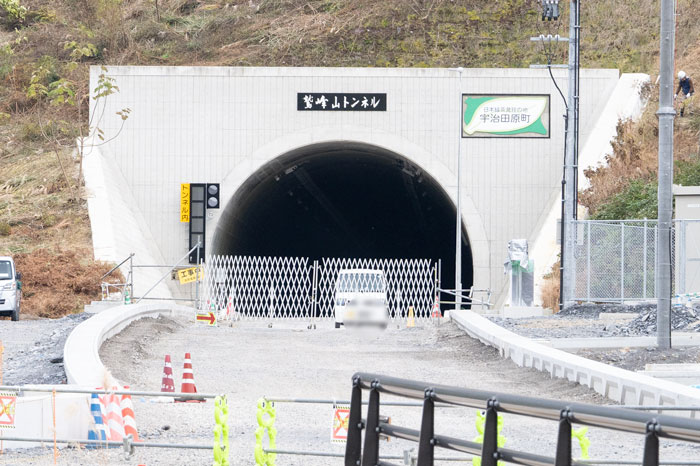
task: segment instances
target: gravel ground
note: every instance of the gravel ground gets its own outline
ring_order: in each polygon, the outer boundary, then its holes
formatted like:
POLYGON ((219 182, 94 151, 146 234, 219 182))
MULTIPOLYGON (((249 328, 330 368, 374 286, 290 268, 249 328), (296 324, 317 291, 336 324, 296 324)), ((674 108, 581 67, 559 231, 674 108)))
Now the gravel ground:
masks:
POLYGON ((15 323, 9 320, 0 320, 0 340, 4 346, 3 383, 7 385, 38 384, 60 384, 66 382, 62 361, 63 355, 63 347, 66 339, 72 329, 91 315, 82 313, 67 316, 60 319, 49 319, 21 320, 15 323))
POLYGON ((574 353, 589 359, 594 360, 625 369, 635 371, 645 369, 645 364, 700 363, 700 347, 695 346, 693 347, 683 347, 673 348, 669 350, 658 350, 654 347, 644 348, 625 348, 610 350, 580 350, 574 353))
MULTIPOLYGON (((513 319, 494 317, 489 318, 494 322, 525 337, 540 339, 569 338, 589 338, 613 336, 647 336, 656 334, 656 305, 648 304, 631 306, 608 304, 583 304, 573 306, 553 316, 513 319), (605 320, 599 320, 600 313, 614 313, 621 314, 620 318, 609 318, 605 320), (625 314, 633 314, 637 316, 632 320, 626 318, 625 314)), ((700 331, 700 309, 690 308, 673 308, 672 313, 672 331, 695 332, 700 331)))
MULTIPOLYGON (((142 319, 106 343, 101 352, 103 360, 117 378, 137 389, 159 390, 165 353, 172 355, 176 385, 179 389, 184 352, 192 353, 195 377, 200 392, 228 393, 231 412, 231 465, 253 465, 256 399, 264 396, 348 399, 352 374, 359 370, 466 387, 593 403, 608 403, 589 389, 501 360, 496 351, 466 336, 450 323, 435 327, 390 329, 384 333, 363 333, 331 328, 332 324, 324 323, 316 330, 307 330, 304 324, 286 323, 269 328, 263 323, 238 323, 231 327, 204 328, 182 320, 142 319)), ((212 443, 213 407, 211 402, 200 404, 160 404, 137 398, 135 402, 136 421, 142 438, 153 441, 181 443, 212 443)), ((277 448, 343 453, 343 447, 329 443, 332 409, 326 405, 277 404, 277 448)), ((120 451, 91 451, 66 449, 60 452, 59 464, 82 465, 120 464, 175 465, 212 464, 211 451, 141 449, 128 461, 120 451)), ((505 415, 504 432, 507 447, 554 455, 557 423, 505 415)), ((643 437, 591 428, 591 453, 594 458, 641 459, 643 437)), ((435 429, 440 433, 470 439, 476 436, 474 409, 451 408, 438 410, 435 429)), ((33 449, 7 453, 0 457, 0 464, 50 464, 53 460, 48 450, 33 449)), ((420 421, 420 409, 385 407, 382 412, 391 416, 395 424, 418 428, 420 421)), ((676 442, 662 442, 664 459, 699 458, 700 448, 676 442)), ((342 464, 342 459, 278 456, 277 465, 321 465, 342 464)), ((395 440, 381 445, 381 453, 398 454, 414 445, 395 440)))

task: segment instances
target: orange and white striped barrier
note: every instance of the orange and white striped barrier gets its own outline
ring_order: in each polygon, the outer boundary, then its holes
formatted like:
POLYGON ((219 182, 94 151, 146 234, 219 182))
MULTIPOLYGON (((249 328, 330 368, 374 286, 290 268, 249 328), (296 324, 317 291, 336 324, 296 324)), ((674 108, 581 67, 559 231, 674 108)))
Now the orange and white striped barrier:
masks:
MULTIPOLYGON (((133 441, 140 441, 138 434, 135 419, 135 415, 131 395, 123 394, 121 397, 121 402, 120 404, 123 421, 125 436, 132 435, 133 441)), ((124 390, 128 390, 130 386, 124 386, 124 390)))
MULTIPOLYGON (((111 441, 121 441, 125 436, 124 421, 122 416, 121 403, 121 397, 114 394, 108 394, 99 396, 103 420, 106 427, 107 435, 107 439, 111 441)), ((117 390, 117 387, 112 387, 113 390, 117 390)), ((97 389, 102 389, 101 387, 97 389)))

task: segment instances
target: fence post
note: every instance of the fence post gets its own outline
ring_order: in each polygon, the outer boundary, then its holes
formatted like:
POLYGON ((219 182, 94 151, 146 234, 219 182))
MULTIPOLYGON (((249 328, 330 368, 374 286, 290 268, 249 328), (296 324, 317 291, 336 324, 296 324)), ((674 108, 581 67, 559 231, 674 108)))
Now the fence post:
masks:
POLYGON ((645 438, 644 453, 642 465, 645 466, 659 466, 659 440, 657 434, 657 432, 660 428, 659 424, 655 420, 647 423, 645 438))
POLYGON ((481 459, 481 466, 497 466, 498 454, 498 412, 497 414, 498 401, 494 398, 490 398, 487 403, 486 416, 485 421, 481 459))
POLYGON ((360 466, 361 462, 361 454, 362 420, 362 390, 360 386, 360 377, 354 377, 352 383, 353 387, 352 389, 350 409, 348 429, 348 436, 346 444, 345 459, 345 466, 360 466))
POLYGON ((367 423, 366 427, 364 449, 362 459, 362 465, 374 465, 378 464, 379 452, 379 439, 380 435, 379 420, 379 415, 380 397, 378 389, 379 381, 375 379, 371 384, 367 416, 367 423))
POLYGON ((625 304, 624 303, 625 299, 624 278, 625 274, 624 273, 624 266, 625 262, 624 258, 625 248, 625 234, 624 236, 625 230, 624 228, 626 223, 622 222, 621 225, 621 261, 620 280, 621 290, 620 288, 621 303, 625 304))
POLYGON ((643 299, 646 299, 647 285, 647 257, 648 247, 647 232, 648 222, 647 218, 644 219, 643 240, 643 270, 642 268, 643 274, 643 299))
POLYGON ((590 302, 591 298, 590 294, 591 286, 591 222, 587 220, 587 263, 586 267, 587 271, 587 301, 590 302))
POLYGON ((558 437, 555 461, 555 466, 571 466, 572 458, 572 428, 570 420, 571 416, 571 411, 566 407, 560 414, 558 437))
POLYGON ((133 254, 130 255, 129 264, 129 278, 130 276, 129 283, 129 291, 130 297, 132 300, 134 295, 133 292, 133 284, 134 280, 133 271, 133 254))
POLYGON ((676 293, 681 294, 686 293, 686 266, 687 262, 686 253, 686 220, 675 221, 677 232, 680 228, 680 233, 676 236, 675 248, 679 255, 678 262, 678 284, 676 293))
MULTIPOLYGON (((658 234, 659 228, 658 219, 657 221, 654 230, 654 254, 655 260, 658 253, 658 234)), ((654 297, 657 298, 656 280, 654 280, 654 297)), ((656 259, 654 262, 654 276, 656 276, 656 259)))
POLYGON ((433 466, 434 462, 434 448, 435 444, 434 437, 434 400, 433 402, 434 393, 432 389, 426 389, 423 407, 422 418, 418 446, 418 457, 417 466, 433 466))
POLYGON ((317 318, 317 314, 318 290, 318 261, 314 259, 313 270, 312 295, 312 299, 311 322, 315 330, 315 322, 317 318))

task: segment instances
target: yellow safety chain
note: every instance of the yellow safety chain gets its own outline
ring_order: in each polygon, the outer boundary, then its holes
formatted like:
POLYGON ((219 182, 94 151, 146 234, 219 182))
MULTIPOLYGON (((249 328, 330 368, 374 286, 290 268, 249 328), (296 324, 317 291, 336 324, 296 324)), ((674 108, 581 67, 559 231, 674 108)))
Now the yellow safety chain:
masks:
POLYGON ((572 430, 572 437, 578 440, 581 451, 581 459, 589 459, 589 448, 591 443, 590 439, 586 436, 588 429, 587 427, 582 427, 577 430, 572 430))
POLYGON ((276 439, 277 431, 274 425, 276 417, 276 412, 274 403, 262 398, 257 401, 257 411, 256 416, 259 427, 256 429, 255 434, 256 441, 255 446, 255 456, 256 466, 275 466, 276 453, 265 453, 263 446, 263 437, 266 430, 268 438, 268 449, 276 449, 276 439))
POLYGON ((214 434, 214 445, 213 449, 214 461, 213 466, 229 466, 229 435, 228 416, 229 410, 226 395, 215 397, 215 418, 216 424, 213 430, 214 434))
MULTIPOLYGON (((484 438, 484 433, 486 418, 485 412, 477 411, 476 424, 476 428, 479 435, 476 436, 473 441, 477 443, 483 444, 484 438)), ((504 420, 499 414, 497 417, 497 445, 499 449, 505 446, 506 440, 505 436, 501 435, 501 431, 503 427, 504 420)), ((473 466, 481 466, 481 458, 473 457, 472 462, 473 466)), ((505 466, 504 462, 499 461, 497 466, 505 466)))

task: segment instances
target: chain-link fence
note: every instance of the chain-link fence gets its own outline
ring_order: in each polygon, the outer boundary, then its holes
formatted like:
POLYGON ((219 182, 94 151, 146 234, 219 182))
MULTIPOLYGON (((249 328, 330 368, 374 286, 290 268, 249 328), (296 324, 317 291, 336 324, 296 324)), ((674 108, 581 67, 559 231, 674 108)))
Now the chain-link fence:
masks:
POLYGON ((224 316, 245 319, 291 318, 306 318, 333 319, 336 302, 351 292, 368 292, 384 295, 389 316, 393 321, 409 318, 409 309, 413 308, 413 317, 417 319, 429 319, 437 298, 438 280, 438 263, 427 259, 350 259, 328 258, 312 262, 307 258, 289 257, 209 256, 206 262, 202 288, 202 305, 209 309, 221 310, 224 316))
MULTIPOLYGON (((574 222, 575 242, 574 301, 600 302, 651 301, 656 298, 655 271, 658 234, 656 220, 640 220, 606 221, 585 220, 574 222)), ((675 220, 673 224, 671 254, 673 267, 672 276, 673 293, 678 296, 700 292, 700 220, 675 220)))

